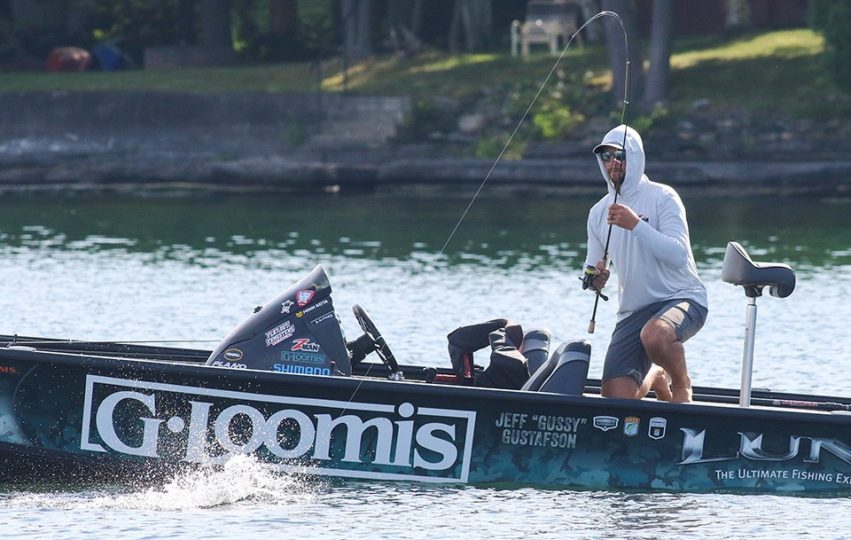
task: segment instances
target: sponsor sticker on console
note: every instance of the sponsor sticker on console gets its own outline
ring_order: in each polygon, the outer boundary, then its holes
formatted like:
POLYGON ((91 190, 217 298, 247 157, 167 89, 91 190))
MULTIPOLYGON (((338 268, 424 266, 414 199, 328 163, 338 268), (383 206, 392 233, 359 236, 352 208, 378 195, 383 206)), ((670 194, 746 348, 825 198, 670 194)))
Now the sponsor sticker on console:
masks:
POLYGON ((325 314, 324 314, 317 318, 312 320, 311 323, 313 325, 318 325, 326 321, 332 320, 334 318, 334 314, 333 312, 329 312, 325 314))
POLYGON ((624 418, 624 426, 623 431, 626 436, 633 437, 638 435, 640 423, 640 418, 633 416, 624 418))
POLYGON ((617 428, 619 424, 619 420, 617 417, 607 416, 594 416, 593 419, 593 426, 598 429, 605 432, 606 431, 617 428))
POLYGON ((315 294, 315 290, 299 290, 296 294, 296 303, 298 307, 303 307, 310 303, 315 294))
POLYGON ((243 351, 239 349, 235 348, 231 348, 224 351, 224 358, 229 361, 237 361, 243 359, 243 351))
POLYGON ((316 353, 297 351, 282 351, 280 354, 280 358, 282 362, 291 362, 303 364, 324 364, 327 360, 327 355, 320 353, 316 353))
POLYGON ((297 351, 318 352, 320 349, 320 345, 310 340, 310 338, 297 338, 292 341, 291 351, 297 351))
POLYGON ((81 450, 193 463, 223 463, 236 454, 253 454, 279 469, 307 474, 357 478, 433 482, 464 482, 468 480, 476 415, 475 411, 416 406, 409 402, 390 404, 275 395, 124 379, 90 374, 86 379, 85 397, 82 411, 81 450))
POLYGON ((658 417, 654 417, 650 419, 648 431, 648 436, 652 439, 656 440, 664 438, 666 433, 667 421, 665 418, 658 417))
MULTIPOLYGON (((326 298, 323 300, 307 307, 300 311, 296 312, 296 317, 300 318, 313 311, 329 304, 330 300, 326 298)), ((330 315, 333 315, 333 312, 331 312, 330 315)))
POLYGON ((295 332, 295 328, 291 321, 285 321, 285 322, 273 328, 265 333, 265 342, 267 347, 274 346, 291 337, 295 332))

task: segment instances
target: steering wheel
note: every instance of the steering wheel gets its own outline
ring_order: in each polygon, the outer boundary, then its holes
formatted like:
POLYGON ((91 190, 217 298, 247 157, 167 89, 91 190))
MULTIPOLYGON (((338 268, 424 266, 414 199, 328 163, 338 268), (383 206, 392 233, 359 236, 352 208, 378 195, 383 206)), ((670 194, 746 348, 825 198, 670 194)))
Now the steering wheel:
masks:
POLYGON ((365 309, 356 304, 352 308, 359 325, 373 345, 375 351, 384 364, 391 370, 394 376, 401 371, 396 359, 365 309))

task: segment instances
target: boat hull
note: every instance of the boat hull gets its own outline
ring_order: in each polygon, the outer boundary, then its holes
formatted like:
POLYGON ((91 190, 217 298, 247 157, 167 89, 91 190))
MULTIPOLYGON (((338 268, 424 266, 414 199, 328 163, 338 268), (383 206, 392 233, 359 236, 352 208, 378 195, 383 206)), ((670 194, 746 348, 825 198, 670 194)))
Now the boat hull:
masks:
POLYGON ((326 477, 468 484, 504 484, 570 488, 658 490, 696 492, 717 491, 817 495, 851 495, 851 414, 760 407, 742 408, 716 403, 688 405, 516 391, 484 389, 363 377, 328 377, 236 370, 175 362, 151 361, 38 351, 11 347, 0 350, 0 476, 6 480, 36 481, 67 476, 92 476, 152 478, 181 468, 223 464, 235 455, 247 454, 281 471, 326 477))

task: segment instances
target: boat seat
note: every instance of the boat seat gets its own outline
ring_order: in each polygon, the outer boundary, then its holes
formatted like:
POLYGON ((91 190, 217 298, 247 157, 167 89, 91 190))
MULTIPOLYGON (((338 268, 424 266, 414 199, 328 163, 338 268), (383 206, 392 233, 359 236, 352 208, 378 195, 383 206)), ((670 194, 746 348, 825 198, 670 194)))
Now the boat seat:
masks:
POLYGON ((559 393, 567 395, 581 395, 585 387, 589 367, 591 344, 584 340, 579 341, 566 342, 559 346, 548 360, 535 371, 524 385, 521 390, 559 393))
POLYGON ((526 332, 519 350, 526 359, 529 373, 533 375, 548 359, 551 336, 550 330, 544 328, 535 328, 526 332))
POLYGON ((780 298, 788 297, 794 290, 796 281, 795 274, 791 267, 782 263, 761 263, 752 261, 742 246, 736 242, 729 242, 726 249, 722 269, 722 280, 728 283, 744 286, 746 297, 756 297, 761 296, 763 288, 767 286, 771 295, 780 298))

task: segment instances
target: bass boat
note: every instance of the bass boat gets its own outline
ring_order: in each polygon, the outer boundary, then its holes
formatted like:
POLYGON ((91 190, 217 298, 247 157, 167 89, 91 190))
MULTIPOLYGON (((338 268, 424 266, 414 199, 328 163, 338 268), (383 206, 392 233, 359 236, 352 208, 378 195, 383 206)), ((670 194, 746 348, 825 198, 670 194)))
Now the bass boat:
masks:
POLYGON ((357 305, 352 308, 364 335, 347 342, 334 307, 328 275, 320 265, 282 294, 257 309, 213 350, 0 335, 0 477, 5 483, 124 478, 151 479, 198 467, 218 467, 237 455, 246 455, 287 474, 351 479, 581 489, 660 490, 675 492, 730 492, 846 496, 851 492, 851 399, 751 389, 757 299, 766 286, 773 296, 787 297, 795 287, 795 274, 787 265, 753 262, 738 243, 728 244, 721 278, 744 289, 747 305, 741 389, 695 387, 692 404, 668 403, 651 396, 639 401, 601 398, 599 381, 587 379, 590 345, 581 340, 560 344, 550 352, 549 333, 539 329, 517 334, 517 328, 500 319, 460 329, 449 335, 450 367, 400 366, 366 310, 357 305), (490 346, 492 359, 485 370, 472 362, 474 349, 490 346), (374 354, 381 362, 364 359, 374 354))

